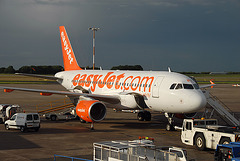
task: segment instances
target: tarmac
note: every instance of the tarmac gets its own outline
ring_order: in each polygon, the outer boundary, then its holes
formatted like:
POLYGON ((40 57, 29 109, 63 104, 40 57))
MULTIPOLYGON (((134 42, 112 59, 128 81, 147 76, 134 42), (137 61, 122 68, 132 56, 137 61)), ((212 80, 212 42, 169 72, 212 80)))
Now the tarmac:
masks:
MULTIPOLYGON (((108 109, 106 118, 102 122, 94 124, 95 130, 90 130, 90 124, 87 123, 83 124, 77 120, 63 121, 58 121, 42 120, 39 132, 29 131, 31 132, 22 133, 18 130, 5 130, 4 125, 0 123, 0 160, 3 161, 26 161, 30 160, 37 161, 52 161, 55 154, 88 159, 92 159, 93 151, 93 143, 102 141, 121 140, 136 140, 140 136, 147 136, 155 138, 155 144, 161 146, 174 146, 186 149, 188 154, 188 159, 194 159, 197 161, 210 160, 214 160, 214 150, 199 151, 193 146, 189 146, 182 143, 180 137, 180 131, 166 131, 165 128, 167 121, 163 114, 155 112, 152 113, 152 121, 144 122, 137 121, 137 114, 119 112, 115 112, 111 109, 108 109)), ((36 105, 48 103, 57 99, 63 99, 65 96, 54 95, 50 96, 41 96, 37 93, 33 93, 16 91, 9 93, 0 92, 0 104, 18 104, 27 112, 36 112, 36 105)), ((216 85, 215 87, 209 91, 216 96, 230 108, 233 112, 240 112, 240 87, 232 87, 231 84, 216 85)), ((58 90, 65 90, 62 86, 55 84, 46 85, 22 84, 3 84, 0 86, 9 86, 58 90)))

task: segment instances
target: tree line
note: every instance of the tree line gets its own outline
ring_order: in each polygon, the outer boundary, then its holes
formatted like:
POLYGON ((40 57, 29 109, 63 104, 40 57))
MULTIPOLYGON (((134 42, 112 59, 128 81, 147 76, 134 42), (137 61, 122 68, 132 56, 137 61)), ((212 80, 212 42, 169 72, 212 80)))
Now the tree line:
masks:
POLYGON ((56 66, 23 66, 21 67, 17 70, 15 70, 13 66, 10 66, 6 68, 5 67, 1 67, 0 69, 0 73, 8 74, 19 73, 37 74, 54 74, 63 70, 63 67, 59 65, 54 65, 56 66))
MULTIPOLYGON (((37 66, 31 65, 33 66, 23 66, 21 67, 17 70, 15 70, 13 66, 10 66, 6 68, 5 67, 1 67, 0 69, 0 73, 9 74, 20 73, 37 74, 51 74, 51 75, 64 70, 64 68, 63 67, 59 65, 51 66, 37 66)), ((110 69, 112 70, 143 70, 143 68, 139 65, 118 65, 120 66, 115 66, 110 69)), ((80 67, 83 69, 91 69, 93 68, 88 66, 86 67, 80 67)), ((99 67, 95 67, 95 70, 100 70, 100 68, 99 67)))

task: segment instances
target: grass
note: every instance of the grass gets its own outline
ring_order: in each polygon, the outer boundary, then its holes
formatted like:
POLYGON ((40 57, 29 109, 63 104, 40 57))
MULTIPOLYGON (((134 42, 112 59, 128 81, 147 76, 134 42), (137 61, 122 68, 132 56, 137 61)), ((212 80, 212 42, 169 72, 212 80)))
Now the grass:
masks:
POLYGON ((238 74, 212 74, 214 75, 210 74, 194 74, 190 75, 187 76, 193 76, 200 84, 209 83, 209 82, 212 78, 213 82, 214 82, 218 84, 235 84, 240 83, 240 75, 238 74))
POLYGON ((23 76, 12 74, 0 74, 0 84, 45 84, 54 83, 57 81, 43 79, 41 78, 31 77, 23 76))

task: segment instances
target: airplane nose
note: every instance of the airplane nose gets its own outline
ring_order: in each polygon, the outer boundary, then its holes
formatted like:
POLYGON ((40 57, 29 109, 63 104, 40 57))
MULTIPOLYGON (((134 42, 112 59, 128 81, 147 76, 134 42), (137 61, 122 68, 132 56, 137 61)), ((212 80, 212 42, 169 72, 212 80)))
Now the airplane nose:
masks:
POLYGON ((189 104, 191 109, 193 110, 191 111, 197 111, 205 107, 207 103, 206 96, 205 98, 204 94, 199 92, 200 93, 195 93, 190 96, 189 99, 189 103, 191 104, 189 104))

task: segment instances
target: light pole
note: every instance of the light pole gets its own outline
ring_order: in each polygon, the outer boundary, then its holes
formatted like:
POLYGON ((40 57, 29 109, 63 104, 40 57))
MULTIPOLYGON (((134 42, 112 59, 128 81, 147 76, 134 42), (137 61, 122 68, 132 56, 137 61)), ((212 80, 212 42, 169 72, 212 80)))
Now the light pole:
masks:
POLYGON ((87 29, 94 31, 93 32, 93 71, 95 67, 95 31, 99 30, 100 28, 91 27, 87 29))

